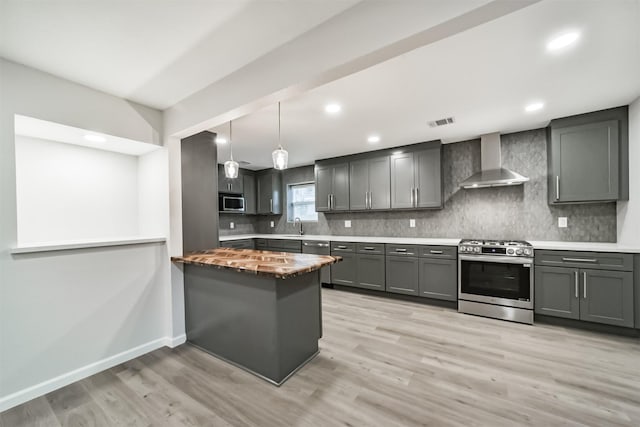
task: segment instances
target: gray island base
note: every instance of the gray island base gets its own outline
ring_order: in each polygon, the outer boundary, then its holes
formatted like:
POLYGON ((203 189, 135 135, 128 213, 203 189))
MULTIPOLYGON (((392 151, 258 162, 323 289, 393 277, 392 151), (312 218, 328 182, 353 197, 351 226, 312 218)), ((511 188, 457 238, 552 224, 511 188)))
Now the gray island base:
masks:
POLYGON ((319 353, 318 340, 321 336, 321 310, 319 270, 313 271, 284 279, 244 272, 198 265, 186 264, 184 270, 186 332, 188 342, 213 355, 249 372, 275 385, 279 386, 319 353))

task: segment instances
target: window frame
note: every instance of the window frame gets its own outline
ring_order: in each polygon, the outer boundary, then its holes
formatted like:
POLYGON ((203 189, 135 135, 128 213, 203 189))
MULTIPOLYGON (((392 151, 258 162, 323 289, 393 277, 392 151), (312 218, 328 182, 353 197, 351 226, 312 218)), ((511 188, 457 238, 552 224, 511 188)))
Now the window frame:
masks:
POLYGON ((293 187, 307 185, 312 185, 314 189, 314 198, 313 202, 314 210, 316 214, 316 219, 312 220, 301 220, 301 222, 306 223, 318 223, 318 213, 315 209, 315 181, 301 181, 303 182, 287 183, 286 188, 287 214, 287 223, 293 223, 295 219, 295 215, 293 217, 294 205, 300 205, 303 203, 294 203, 291 198, 293 187))

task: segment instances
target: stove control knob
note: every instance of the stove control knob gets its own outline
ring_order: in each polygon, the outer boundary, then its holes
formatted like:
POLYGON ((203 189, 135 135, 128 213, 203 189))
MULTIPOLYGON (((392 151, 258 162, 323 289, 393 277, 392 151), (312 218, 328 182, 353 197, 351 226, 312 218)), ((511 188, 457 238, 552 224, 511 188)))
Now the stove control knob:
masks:
POLYGON ((521 255, 523 254, 523 250, 521 249, 517 249, 516 252, 517 255, 521 255))
POLYGON ((473 251, 478 253, 482 250, 481 249, 480 247, 476 247, 472 249, 475 250, 473 251))
POLYGON ((461 246, 460 248, 460 252, 466 252, 466 248, 465 246, 461 246))
POLYGON ((524 254, 528 256, 531 256, 532 254, 532 250, 528 248, 525 248, 524 250, 524 254))
POLYGON ((507 250, 507 254, 512 255, 514 254, 514 249, 510 248, 507 250))

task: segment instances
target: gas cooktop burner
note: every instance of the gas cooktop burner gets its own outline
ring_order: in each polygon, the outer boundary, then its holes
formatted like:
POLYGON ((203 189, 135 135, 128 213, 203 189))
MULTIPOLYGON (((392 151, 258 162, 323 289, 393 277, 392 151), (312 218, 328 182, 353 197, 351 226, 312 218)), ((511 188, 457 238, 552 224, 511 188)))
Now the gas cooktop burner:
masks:
POLYGON ((491 240, 467 239, 463 239, 459 244, 459 253, 474 255, 493 255, 506 256, 529 257, 533 257, 533 249, 531 244, 525 241, 513 241, 491 240))

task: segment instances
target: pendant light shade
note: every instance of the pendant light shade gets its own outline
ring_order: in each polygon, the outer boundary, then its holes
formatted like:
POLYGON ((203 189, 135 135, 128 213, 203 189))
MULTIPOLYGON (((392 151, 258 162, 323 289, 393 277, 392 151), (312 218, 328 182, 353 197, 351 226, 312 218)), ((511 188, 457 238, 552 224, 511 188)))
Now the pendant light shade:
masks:
POLYGON ((273 167, 278 170, 283 170, 287 168, 288 164, 288 152, 283 149, 281 142, 281 115, 280 102, 278 102, 278 148, 272 152, 273 167))
POLYGON ((233 160, 232 143, 232 124, 230 120, 229 125, 229 139, 230 155, 230 159, 224 163, 224 167, 225 177, 228 178, 233 179, 238 177, 239 169, 239 163, 233 160))

